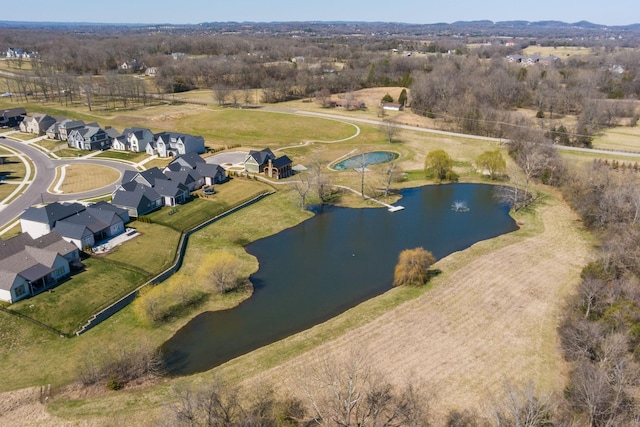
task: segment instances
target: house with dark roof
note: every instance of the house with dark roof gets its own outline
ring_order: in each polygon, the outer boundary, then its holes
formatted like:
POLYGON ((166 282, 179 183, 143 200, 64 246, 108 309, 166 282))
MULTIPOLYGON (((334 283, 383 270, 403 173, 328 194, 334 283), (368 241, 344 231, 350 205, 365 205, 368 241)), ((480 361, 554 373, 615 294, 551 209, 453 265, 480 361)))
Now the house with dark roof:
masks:
POLYGON ((277 179, 288 177, 292 175, 292 161, 287 155, 276 158, 275 154, 268 148, 258 151, 254 150, 250 150, 249 154, 245 160, 244 165, 245 171, 249 173, 263 173, 268 176, 277 179))
POLYGON ((33 238, 37 238, 52 231, 56 231, 66 240, 75 244, 79 249, 83 250, 88 246, 93 246, 100 241, 120 234, 125 231, 125 225, 130 219, 127 211, 104 202, 86 207, 78 203, 62 204, 56 202, 42 207, 32 207, 26 210, 20 217, 20 222, 23 232, 28 234, 33 238))
POLYGON ((192 152, 199 154, 205 153, 204 137, 200 136, 196 136, 184 133, 170 132, 162 132, 154 135, 154 142, 147 145, 146 152, 151 155, 156 154, 160 157, 173 157, 192 152))
POLYGON ((79 129, 85 126, 85 122, 81 120, 63 119, 58 125, 58 138, 63 141, 68 140, 69 133, 74 130, 79 129))
POLYGON ((68 145, 71 147, 90 151, 110 148, 112 140, 106 132, 96 123, 90 123, 80 128, 72 130, 68 135, 68 145))
POLYGON ((0 110, 0 127, 14 127, 19 126, 26 116, 26 111, 23 107, 19 107, 10 109, 0 110))
POLYGON ((56 223, 80 212, 85 210, 85 206, 78 203, 62 203, 55 202, 42 207, 31 207, 24 211, 20 217, 19 221, 21 226, 22 232, 27 233, 33 238, 37 238, 52 231, 56 223))
POLYGON ((51 126, 56 123, 56 119, 53 117, 46 114, 38 113, 33 113, 35 114, 25 116, 24 120, 19 124, 20 131, 37 135, 44 135, 47 129, 51 126))
POLYGON ((167 179, 157 179, 153 188, 164 200, 164 206, 174 206, 177 204, 182 204, 189 200, 190 190, 185 184, 167 179))
POLYGON ((8 240, 0 240, 0 300, 12 303, 50 288, 69 275, 73 266, 81 266, 79 259, 79 252, 76 246, 66 241, 57 232, 52 232, 35 239, 25 232, 8 240))
POLYGON ((278 179, 289 177, 293 174, 292 165, 292 161, 288 156, 284 155, 275 159, 269 159, 266 166, 264 168, 264 172, 268 177, 278 179))
POLYGON ((131 217, 138 217, 149 213, 163 206, 164 199, 151 187, 135 181, 130 181, 119 186, 112 194, 112 204, 118 207, 126 210, 131 217))
POLYGON ((148 144, 153 143, 154 139, 154 134, 149 129, 137 127, 132 127, 124 130, 121 135, 114 139, 112 146, 113 149, 122 151, 145 152, 148 144))
POLYGON ((244 162, 244 168, 246 172, 253 173, 262 173, 269 160, 275 160, 276 156, 268 147, 264 149, 259 151, 255 150, 250 150, 248 155, 244 162))
POLYGON ((226 171, 219 165, 212 163, 207 163, 202 157, 195 153, 187 153, 177 157, 164 169, 164 173, 173 180, 182 180, 185 173, 189 173, 189 177, 182 181, 188 186, 190 185, 190 180, 194 179, 195 183, 191 191, 201 188, 204 185, 212 185, 225 182, 227 179, 226 171))

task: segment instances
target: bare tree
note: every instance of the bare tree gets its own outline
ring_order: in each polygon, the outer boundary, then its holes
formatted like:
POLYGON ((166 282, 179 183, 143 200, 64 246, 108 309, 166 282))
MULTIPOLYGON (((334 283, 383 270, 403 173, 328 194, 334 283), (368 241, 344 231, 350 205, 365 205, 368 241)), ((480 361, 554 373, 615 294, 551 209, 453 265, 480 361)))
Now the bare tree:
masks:
POLYGON ((306 201, 308 194, 312 187, 312 180, 308 173, 302 173, 298 175, 297 180, 293 184, 294 189, 298 194, 300 198, 300 202, 299 202, 301 209, 306 209, 306 201))
POLYGON ((385 183, 384 192, 384 197, 387 197, 389 195, 391 184, 395 181, 399 179, 402 173, 402 170, 399 165, 397 161, 394 160, 389 162, 383 166, 383 171, 385 178, 384 185, 385 183))
POLYGON ((402 129, 399 124, 393 121, 388 119, 384 119, 380 124, 379 128, 383 133, 389 143, 393 143, 400 133, 402 129))
POLYGON ((536 393, 533 384, 529 383, 525 388, 519 388, 509 384, 505 385, 504 395, 499 399, 494 399, 493 408, 493 416, 496 425, 501 426, 536 427, 553 426, 552 415, 554 411, 551 398, 548 396, 539 397, 536 393))
POLYGON ((332 196, 331 179, 325 165, 319 161, 314 161, 310 166, 309 172, 310 174, 310 180, 316 192, 317 197, 322 204, 326 203, 330 198, 332 196))

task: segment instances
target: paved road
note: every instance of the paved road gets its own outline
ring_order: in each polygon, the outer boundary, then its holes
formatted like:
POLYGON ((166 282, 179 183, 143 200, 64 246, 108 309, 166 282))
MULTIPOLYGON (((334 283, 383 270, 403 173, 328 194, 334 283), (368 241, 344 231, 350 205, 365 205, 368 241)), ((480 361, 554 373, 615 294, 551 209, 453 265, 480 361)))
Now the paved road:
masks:
POLYGON ((85 192, 70 194, 55 194, 47 191, 54 181, 57 167, 74 163, 99 165, 111 167, 118 170, 121 174, 126 170, 137 170, 134 166, 112 160, 100 159, 65 159, 55 160, 50 158, 41 151, 23 142, 19 142, 0 137, 0 143, 22 153, 32 161, 35 167, 35 177, 29 182, 25 191, 8 205, 0 206, 0 229, 14 220, 26 209, 34 204, 83 199, 97 197, 112 192, 115 188, 115 184, 85 192))

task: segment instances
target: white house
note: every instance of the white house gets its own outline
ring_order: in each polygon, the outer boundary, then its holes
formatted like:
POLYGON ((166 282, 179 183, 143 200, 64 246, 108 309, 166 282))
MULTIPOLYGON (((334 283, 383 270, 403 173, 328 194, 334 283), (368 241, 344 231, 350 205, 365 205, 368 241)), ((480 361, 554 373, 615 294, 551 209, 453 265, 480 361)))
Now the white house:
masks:
POLYGON ((149 154, 156 154, 160 157, 173 157, 193 152, 194 153, 201 154, 205 152, 204 138, 201 136, 196 136, 188 134, 171 132, 163 132, 155 135, 155 141, 153 144, 147 145, 146 152, 149 154))

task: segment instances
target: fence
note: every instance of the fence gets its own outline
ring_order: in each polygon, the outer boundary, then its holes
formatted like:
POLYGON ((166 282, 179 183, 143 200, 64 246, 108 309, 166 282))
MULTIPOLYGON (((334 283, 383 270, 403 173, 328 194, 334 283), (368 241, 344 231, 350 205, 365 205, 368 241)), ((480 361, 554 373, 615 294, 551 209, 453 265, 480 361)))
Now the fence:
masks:
POLYGON ((174 259, 172 266, 165 270, 114 303, 90 317, 86 324, 74 333, 78 336, 107 319, 125 307, 133 301, 141 289, 146 286, 160 283, 166 280, 172 275, 181 267, 189 237, 192 233, 196 232, 218 220, 225 217, 234 212, 252 204, 267 196, 276 193, 272 190, 271 192, 263 193, 220 214, 208 220, 186 232, 182 233, 174 259))

